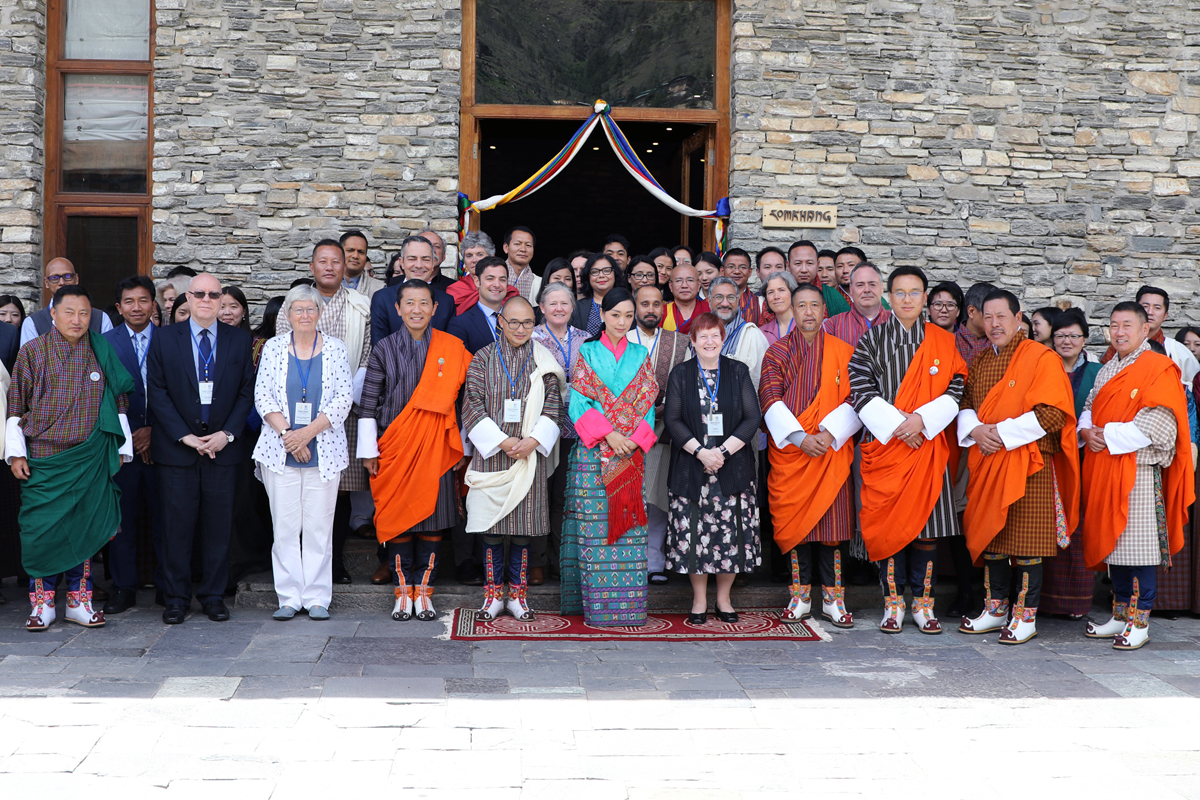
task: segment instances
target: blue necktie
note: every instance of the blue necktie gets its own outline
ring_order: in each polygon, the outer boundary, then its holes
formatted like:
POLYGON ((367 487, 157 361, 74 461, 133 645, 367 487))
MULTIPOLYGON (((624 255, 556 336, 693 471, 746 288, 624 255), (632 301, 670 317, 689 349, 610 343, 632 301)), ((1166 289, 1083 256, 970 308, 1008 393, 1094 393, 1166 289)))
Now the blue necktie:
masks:
MULTIPOLYGON (((211 372, 209 368, 212 356, 212 347, 209 338, 209 331, 206 329, 201 329, 201 338, 198 346, 199 358, 199 381, 212 381, 211 372)), ((206 425, 209 420, 210 405, 201 404, 201 422, 206 425)))
POLYGON ((145 361, 146 355, 146 337, 144 333, 137 333, 134 338, 136 352, 143 384, 143 389, 145 389, 147 378, 147 370, 145 361))

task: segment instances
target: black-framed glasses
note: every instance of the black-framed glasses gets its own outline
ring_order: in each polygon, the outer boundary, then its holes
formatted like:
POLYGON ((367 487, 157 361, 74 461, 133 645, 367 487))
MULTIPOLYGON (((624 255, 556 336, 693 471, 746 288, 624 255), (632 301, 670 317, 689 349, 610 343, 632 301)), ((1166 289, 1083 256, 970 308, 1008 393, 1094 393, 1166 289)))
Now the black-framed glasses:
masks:
POLYGON ((68 284, 72 284, 76 282, 78 278, 78 275, 74 273, 65 273, 48 276, 44 279, 51 284, 57 284, 61 283, 68 284))
POLYGON ((1061 333, 1061 332, 1053 335, 1053 340, 1057 342, 1065 342, 1069 341, 1074 342, 1087 338, 1082 334, 1075 334, 1061 333))
POLYGON ((630 279, 645 280, 656 280, 657 276, 657 272, 635 272, 630 274, 630 279))
POLYGON ((515 329, 530 330, 534 328, 536 324, 534 320, 512 320, 502 315, 499 317, 511 328, 515 329))
POLYGON ((200 291, 189 291, 188 294, 197 300, 201 300, 207 297, 213 300, 219 300, 222 295, 222 291, 212 291, 208 292, 200 291))
POLYGON ((594 268, 591 272, 592 275, 603 276, 612 276, 614 273, 614 268, 610 267, 604 267, 602 268, 594 268))
POLYGON ((938 301, 930 304, 931 308, 944 311, 958 308, 958 304, 953 301, 938 301))

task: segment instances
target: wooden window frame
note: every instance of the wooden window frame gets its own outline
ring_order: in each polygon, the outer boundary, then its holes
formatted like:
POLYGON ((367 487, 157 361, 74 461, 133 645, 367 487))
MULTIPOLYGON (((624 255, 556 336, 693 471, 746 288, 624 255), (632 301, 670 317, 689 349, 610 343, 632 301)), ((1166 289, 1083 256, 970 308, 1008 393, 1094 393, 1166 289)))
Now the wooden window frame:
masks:
MULTIPOLYGON (((709 209, 715 208, 718 199, 728 195, 731 134, 730 108, 731 95, 732 0, 714 0, 716 15, 714 109, 613 108, 611 117, 618 122, 648 122, 705 125, 708 141, 708 152, 705 159, 705 206, 709 209)), ((459 189, 473 200, 479 200, 481 191, 480 150, 481 141, 480 122, 485 120, 516 119, 541 120, 585 120, 592 111, 586 106, 555 106, 480 104, 475 101, 476 18, 477 0, 462 0, 462 34, 459 175, 459 189)), ((705 225, 703 249, 714 250, 716 242, 714 226, 705 225)), ((478 230, 481 215, 472 215, 471 228, 478 230)))
MULTIPOLYGON (((153 264, 153 250, 151 216, 154 131, 154 48, 156 29, 154 1, 146 0, 150 9, 149 44, 146 61, 69 59, 63 56, 66 21, 66 0, 49 0, 47 10, 47 50, 44 197, 43 237, 44 261, 66 256, 67 246, 67 216, 139 217, 138 274, 150 275, 153 264), (62 190, 62 150, 66 76, 72 74, 145 76, 147 80, 147 134, 146 193, 114 193, 68 192, 62 190)), ((49 293, 43 289, 43 302, 49 302, 49 293)))

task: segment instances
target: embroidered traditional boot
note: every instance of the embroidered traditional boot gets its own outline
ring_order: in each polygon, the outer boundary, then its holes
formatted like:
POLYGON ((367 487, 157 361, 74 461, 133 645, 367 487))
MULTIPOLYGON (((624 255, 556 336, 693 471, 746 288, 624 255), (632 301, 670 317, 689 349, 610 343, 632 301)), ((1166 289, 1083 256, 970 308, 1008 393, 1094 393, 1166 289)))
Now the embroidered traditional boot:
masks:
POLYGON ((1120 602, 1114 597, 1112 615, 1109 621, 1101 624, 1089 621, 1085 630, 1085 637, 1098 639, 1110 639, 1124 632, 1128 619, 1129 604, 1120 602))
MULTIPOLYGON (((913 594, 912 613, 914 623, 922 634, 935 635, 942 633, 942 628, 934 613, 933 578, 933 548, 926 549, 918 547, 914 547, 915 552, 923 557, 925 566, 923 584, 924 593, 921 597, 917 597, 915 583, 913 587, 913 594)), ((910 563, 913 558, 910 554, 910 563)))
POLYGON ((895 558, 888 558, 885 570, 886 586, 888 593, 885 597, 885 605, 884 616, 879 626, 881 631, 888 634, 897 634, 901 632, 904 620, 906 607, 902 594, 898 591, 895 579, 895 558))
POLYGON ((35 579, 29 596, 31 604, 31 612, 26 623, 26 629, 32 632, 39 632, 47 629, 56 621, 55 597, 53 592, 47 592, 41 579, 35 579))
POLYGON ((493 621, 504 611, 504 588, 501 577, 497 575, 502 555, 502 546, 496 546, 484 542, 484 571, 485 575, 484 598, 482 606, 476 613, 476 619, 483 621, 493 621))
POLYGON ((1138 649, 1145 645, 1149 638, 1148 628, 1150 609, 1138 609, 1139 593, 1139 585, 1138 578, 1133 578, 1133 589, 1128 608, 1128 621, 1123 631, 1114 638, 1113 649, 1122 650, 1133 650, 1138 649))
POLYGON ((85 627, 100 627, 105 625, 105 619, 102 611, 96 611, 92 605, 92 592, 90 588, 90 560, 84 562, 82 575, 75 590, 67 592, 68 606, 64 617, 68 620, 85 627))
POLYGON ((842 581, 840 554, 840 547, 821 544, 819 548, 819 563, 822 579, 822 617, 836 627, 843 628, 852 628, 854 624, 853 615, 847 611, 844 603, 845 591, 842 581))
POLYGON ((406 621, 411 619, 413 615, 414 606, 412 594, 412 587, 405 585, 395 587, 395 596, 396 598, 392 613, 393 620, 400 621, 406 621))
POLYGON ((516 619, 522 621, 528 621, 534 619, 534 614, 527 604, 528 570, 528 557, 529 549, 528 545, 519 545, 513 542, 510 547, 510 556, 508 598, 506 606, 509 613, 516 619), (516 576, 512 575, 516 566, 516 576), (519 564, 512 564, 518 559, 519 564))
POLYGON ((798 551, 800 547, 809 547, 805 544, 801 544, 789 552, 792 578, 791 585, 791 598, 782 615, 783 620, 796 621, 807 619, 811 617, 811 590, 810 575, 802 575, 801 561, 798 551))
POLYGON ((392 566, 395 583, 395 602, 392 613, 392 618, 397 621, 407 621, 413 617, 413 601, 411 580, 412 570, 412 543, 411 534, 403 538, 394 541, 395 545, 389 544, 389 552, 395 553, 392 566))
POLYGON ((1007 555, 985 553, 984 577, 985 599, 983 612, 976 618, 961 617, 959 632, 967 634, 984 634, 1003 629, 1007 622, 1009 607, 1008 599, 1011 569, 1007 555))
POLYGON ((421 573, 420 582, 415 585, 413 591, 414 611, 417 619, 423 621, 431 621, 437 617, 431 599, 434 590, 432 584, 436 575, 437 561, 437 549, 440 542, 440 536, 434 538, 418 535, 416 543, 416 561, 421 573))
POLYGON ((1011 620, 1001 634, 999 640, 1001 644, 1011 645, 1022 644, 1037 636, 1036 623, 1036 614, 1040 598, 1042 578, 1042 562, 1040 558, 1017 558, 1017 564, 1021 577, 1021 587, 1011 620))
POLYGON ((415 615, 418 620, 425 621, 430 621, 436 619, 436 612, 432 603, 431 599, 434 589, 430 586, 421 584, 413 587, 413 603, 415 615))

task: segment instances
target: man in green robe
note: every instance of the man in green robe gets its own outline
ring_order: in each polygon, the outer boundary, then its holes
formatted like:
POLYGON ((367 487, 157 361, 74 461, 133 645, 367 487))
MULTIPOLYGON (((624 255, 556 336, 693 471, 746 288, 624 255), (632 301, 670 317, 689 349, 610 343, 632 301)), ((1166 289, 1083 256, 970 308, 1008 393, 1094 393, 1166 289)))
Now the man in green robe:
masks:
POLYGON ((31 631, 44 631, 56 620, 55 595, 58 574, 65 573, 68 582, 66 619, 89 628, 104 625, 103 613, 92 609, 91 557, 116 533, 120 523, 119 490, 113 479, 122 462, 133 458, 132 439, 125 416, 128 392, 134 388, 134 381, 105 337, 88 331, 93 310, 87 291, 80 286, 64 286, 56 292, 51 312, 54 328, 21 348, 8 392, 5 457, 17 479, 23 481, 19 519, 23 567, 30 576, 31 613, 25 626, 31 631))

